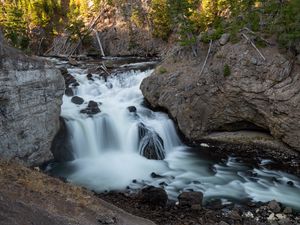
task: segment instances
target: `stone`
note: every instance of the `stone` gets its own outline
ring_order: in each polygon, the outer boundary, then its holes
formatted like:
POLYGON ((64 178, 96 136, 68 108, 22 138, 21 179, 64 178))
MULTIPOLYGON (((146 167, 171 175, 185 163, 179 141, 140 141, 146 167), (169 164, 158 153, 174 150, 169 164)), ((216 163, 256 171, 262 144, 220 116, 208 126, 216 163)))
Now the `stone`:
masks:
POLYGON ((219 38, 219 43, 222 45, 228 44, 226 43, 228 42, 230 38, 230 34, 229 33, 225 33, 223 34, 222 35, 220 39, 219 38))
POLYGON ((98 106, 98 103, 94 101, 89 101, 87 108, 80 111, 82 113, 84 113, 90 115, 94 115, 100 113, 101 111, 98 106))
POLYGON ((274 200, 273 200, 268 203, 268 207, 271 211, 275 213, 279 213, 281 210, 281 208, 278 202, 274 200))
POLYGON ((94 81, 93 76, 90 72, 89 74, 86 75, 88 76, 86 76, 88 80, 94 81))
POLYGON ((283 213, 288 214, 292 214, 293 212, 292 208, 290 207, 286 207, 283 211, 283 213))
POLYGON ((75 104, 80 105, 84 103, 84 99, 78 96, 74 96, 73 98, 72 96, 71 102, 75 104))
POLYGON ((129 112, 134 113, 137 111, 136 107, 134 106, 130 106, 127 108, 129 112))
POLYGON ((276 214, 272 213, 268 216, 267 220, 270 221, 275 221, 276 219, 275 215, 276 214))
POLYGON ((179 204, 179 205, 185 207, 183 206, 191 207, 196 205, 201 207, 202 205, 203 197, 203 193, 199 192, 183 192, 178 196, 179 204))
POLYGON ((32 166, 39 165, 54 158, 50 150, 52 141, 60 126, 59 119, 62 101, 62 97, 64 93, 65 87, 64 81, 60 71, 54 67, 52 63, 42 58, 25 56, 20 52, 8 46, 0 40, 1 51, 0 60, 0 154, 0 158, 17 160, 28 166, 32 166))
POLYGON ((144 124, 140 123, 138 126, 139 144, 139 146, 140 154, 148 159, 157 160, 161 160, 165 158, 165 154, 164 145, 162 138, 154 131, 147 128, 144 124))
MULTIPOLYGON (((280 160, 280 152, 295 154, 300 151, 300 94, 299 90, 300 82, 300 66, 296 64, 293 68, 293 63, 272 46, 261 49, 262 53, 268 56, 268 61, 262 61, 261 66, 243 65, 242 62, 250 62, 253 57, 257 58, 257 51, 250 45, 243 41, 234 44, 228 43, 212 53, 207 62, 205 69, 199 74, 207 54, 208 46, 200 46, 198 58, 192 58, 188 52, 183 52, 177 62, 175 56, 166 59, 161 65, 167 72, 161 75, 158 69, 143 80, 140 87, 146 100, 153 108, 166 110, 176 123, 183 136, 191 143, 214 142, 218 141, 212 135, 220 133, 231 133, 241 131, 259 131, 272 137, 267 140, 261 139, 261 149, 268 147, 273 154, 278 154, 280 160), (231 73, 226 79, 215 71, 223 71, 226 63, 230 69, 231 73), (174 73, 178 74, 175 85, 172 81, 174 73), (192 85, 196 86, 192 89, 185 90, 192 85)), ((257 142, 251 142, 252 137, 248 138, 248 133, 243 133, 242 145, 253 145, 258 146, 257 142)), ((220 142, 229 142, 229 138, 224 138, 220 142)), ((239 143, 240 139, 230 142, 234 144, 239 143)))
POLYGON ((278 222, 279 225, 291 225, 292 224, 290 219, 288 218, 282 218, 284 219, 280 219, 278 222))
POLYGON ((105 84, 108 89, 112 89, 113 88, 113 84, 109 82, 105 82, 107 83, 105 84))
POLYGON ((68 87, 67 87, 65 91, 65 95, 70 97, 75 95, 74 94, 74 93, 72 88, 68 87))
POLYGON ((149 204, 149 205, 157 207, 158 206, 165 207, 167 203, 168 197, 166 192, 164 189, 152 186, 148 186, 150 187, 143 188, 139 193, 139 198, 142 203, 149 204))

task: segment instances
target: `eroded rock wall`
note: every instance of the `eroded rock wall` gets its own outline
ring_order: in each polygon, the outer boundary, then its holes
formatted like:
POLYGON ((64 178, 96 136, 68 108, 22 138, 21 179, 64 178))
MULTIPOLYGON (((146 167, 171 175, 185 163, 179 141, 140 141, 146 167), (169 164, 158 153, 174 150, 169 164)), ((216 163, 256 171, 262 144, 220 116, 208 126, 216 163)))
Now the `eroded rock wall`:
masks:
POLYGON ((60 107, 62 103, 62 96, 64 92, 64 81, 59 71, 53 67, 53 65, 41 59, 37 58, 28 57, 7 46, 0 40, 1 51, 0 52, 0 158, 19 160, 27 165, 34 165, 42 163, 52 158, 50 148, 52 140, 59 128, 59 123, 60 107))
POLYGON ((152 106, 165 108, 177 122, 179 128, 190 141, 199 142, 205 136, 216 131, 230 131, 247 129, 250 125, 263 130, 292 148, 300 151, 300 65, 281 54, 276 47, 265 47, 260 50, 267 60, 263 59, 250 43, 242 39, 238 44, 227 43, 222 47, 217 40, 213 43, 211 52, 203 72, 200 72, 204 63, 208 50, 208 45, 201 44, 198 50, 198 57, 192 57, 190 53, 179 52, 163 62, 150 77, 146 78, 141 85, 141 89, 145 97, 152 106))

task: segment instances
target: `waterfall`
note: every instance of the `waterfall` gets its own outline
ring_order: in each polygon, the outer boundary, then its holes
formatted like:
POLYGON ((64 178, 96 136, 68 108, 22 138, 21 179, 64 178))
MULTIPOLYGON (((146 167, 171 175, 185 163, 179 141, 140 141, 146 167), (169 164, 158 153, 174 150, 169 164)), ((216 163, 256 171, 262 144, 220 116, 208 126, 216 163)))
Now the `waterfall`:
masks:
POLYGON ((69 72, 75 77, 80 86, 73 87, 74 94, 84 99, 84 103, 80 105, 74 104, 71 97, 63 96, 62 116, 65 120, 70 136, 70 141, 73 151, 74 161, 54 165, 51 169, 53 174, 66 177, 69 181, 97 191, 114 190, 137 190, 145 185, 161 186, 166 190, 171 199, 176 199, 179 192, 189 190, 199 191, 203 192, 205 201, 219 197, 225 201, 238 201, 242 199, 253 199, 253 201, 268 201, 274 199, 296 208, 300 208, 300 181, 297 177, 278 171, 271 171, 265 168, 263 161, 259 169, 244 164, 233 158, 229 158, 227 162, 220 162, 207 158, 204 153, 199 150, 195 151, 182 143, 176 132, 173 121, 164 113, 153 111, 144 106, 142 93, 139 88, 141 81, 151 74, 152 70, 142 72, 135 70, 115 74, 107 79, 107 82, 97 74, 93 74, 91 80, 87 76, 87 70, 70 67, 69 72), (90 113, 89 107, 96 107, 95 113, 90 113), (150 176, 154 173, 160 176, 150 176))

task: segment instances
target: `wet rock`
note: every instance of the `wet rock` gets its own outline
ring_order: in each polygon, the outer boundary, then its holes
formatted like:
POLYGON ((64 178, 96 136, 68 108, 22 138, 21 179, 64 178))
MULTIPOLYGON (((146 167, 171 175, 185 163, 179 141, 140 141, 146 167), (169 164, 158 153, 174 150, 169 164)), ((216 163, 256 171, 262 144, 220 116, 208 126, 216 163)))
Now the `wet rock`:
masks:
POLYGON ((293 181, 289 181, 286 183, 290 186, 294 186, 294 182, 293 181))
POLYGON ((74 96, 73 98, 72 96, 71 102, 75 104, 80 105, 84 103, 84 99, 78 96, 74 96))
POLYGON ((230 34, 226 33, 224 33, 221 37, 219 41, 219 42, 221 45, 225 45, 229 40, 230 36, 230 34))
POLYGON ((168 197, 166 192, 164 189, 155 187, 153 186, 148 186, 150 187, 143 188, 139 193, 139 198, 142 203, 145 203, 155 207, 158 206, 165 207, 167 203, 168 197))
POLYGON ((67 87, 65 91, 65 95, 70 97, 75 95, 74 94, 74 93, 72 88, 68 87, 67 87))
POLYGON ((70 135, 66 126, 64 119, 61 116, 60 119, 60 128, 58 132, 55 136, 52 143, 51 147, 51 151, 54 157, 55 161, 59 162, 63 162, 70 161, 74 159, 72 146, 70 142, 70 135))
POLYGON ((130 106, 127 108, 129 112, 134 113, 137 111, 136 107, 134 106, 130 106))
POLYGON ((195 207, 197 206, 201 208, 202 207, 203 193, 199 192, 183 192, 178 196, 179 204, 180 206, 195 207))
POLYGON ((109 82, 108 82, 105 84, 108 89, 112 89, 113 88, 113 84, 109 82))
POLYGON ((65 67, 61 68, 60 69, 61 73, 65 81, 65 82, 66 87, 70 87, 69 86, 76 83, 78 81, 68 72, 67 68, 63 68, 65 67))
POLYGON ((164 144, 162 138, 154 131, 147 128, 144 124, 140 123, 138 126, 139 142, 139 153, 148 159, 159 160, 161 160, 165 158, 164 144))
POLYGON ((164 177, 160 175, 153 172, 152 172, 150 176, 153 178, 161 178, 164 177))
POLYGON ((93 76, 90 72, 89 74, 86 75, 88 76, 86 76, 88 80, 94 81, 93 76))
POLYGON ((89 115, 93 115, 101 112, 101 111, 98 106, 98 103, 94 101, 89 101, 87 108, 80 111, 82 113, 88 114, 89 115))
POLYGON ((268 203, 268 207, 271 211, 275 213, 279 213, 281 210, 281 208, 278 202, 274 200, 273 200, 268 203))

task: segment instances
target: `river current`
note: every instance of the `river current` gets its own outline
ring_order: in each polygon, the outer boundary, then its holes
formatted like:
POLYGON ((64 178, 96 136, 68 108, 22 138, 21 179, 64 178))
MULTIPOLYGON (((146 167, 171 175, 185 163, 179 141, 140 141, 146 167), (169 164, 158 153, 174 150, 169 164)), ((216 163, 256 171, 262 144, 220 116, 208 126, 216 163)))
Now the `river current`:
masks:
MULTIPOLYGON (((147 185, 164 187, 170 198, 175 200, 181 191, 200 191, 204 193, 204 201, 215 199, 222 199, 224 203, 230 201, 241 201, 247 199, 254 201, 269 201, 274 199, 284 204, 300 209, 300 179, 294 176, 280 171, 267 170, 264 166, 269 160, 262 160, 260 166, 256 168, 241 162, 233 157, 223 161, 218 161, 202 156, 201 152, 197 152, 183 143, 178 136, 173 122, 166 113, 152 111, 144 105, 144 99, 139 87, 143 79, 151 74, 152 70, 141 71, 137 69, 115 72, 106 80, 94 73, 91 80, 87 78, 87 68, 70 67, 68 70, 71 75, 75 77, 80 86, 72 88, 76 95, 84 99, 83 105, 77 105, 71 102, 72 97, 64 96, 61 115, 65 121, 69 132, 74 160, 68 162, 52 164, 51 171, 54 175, 65 177, 69 182, 86 187, 98 192, 115 190, 122 191, 135 191, 147 185), (157 155, 161 155, 164 160, 156 160, 148 159, 143 156, 147 143, 151 143, 157 155), (101 112, 93 115, 79 112, 86 108, 90 100, 98 103, 101 112), (148 133, 141 138, 140 130, 142 126, 148 133), (129 110, 128 106, 135 110, 129 110)), ((141 64, 130 64, 131 68, 141 64)), ((206 144, 202 146, 209 148, 206 144)))

